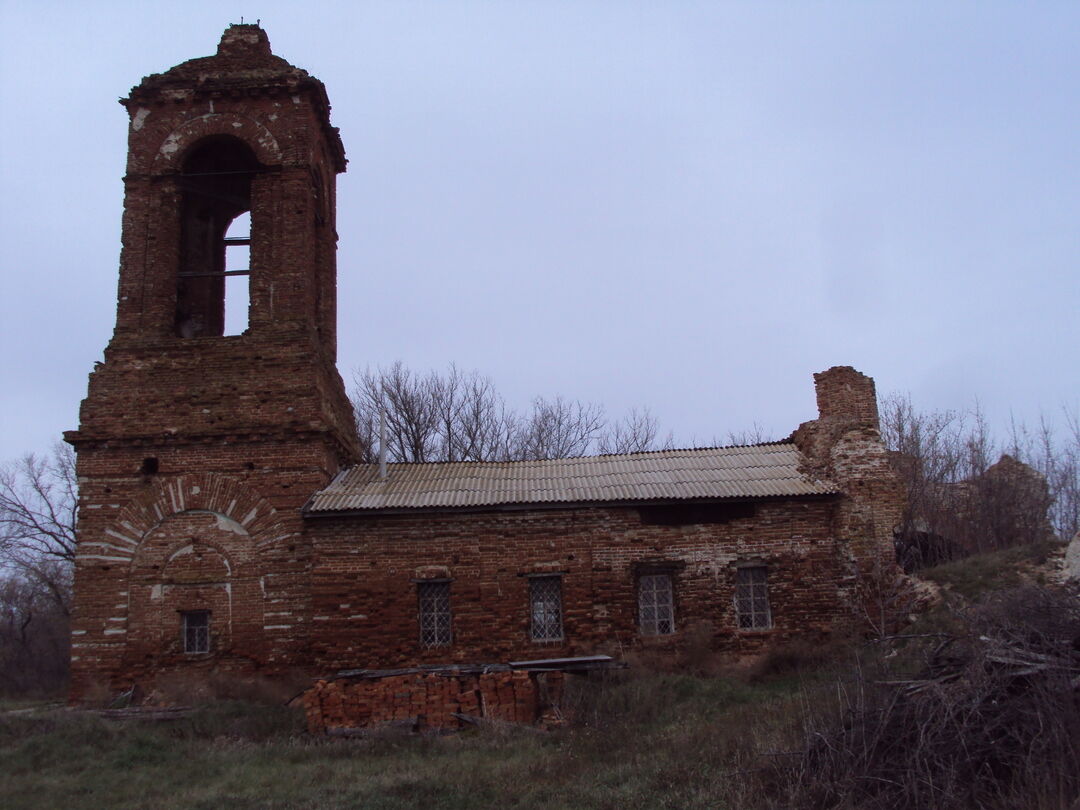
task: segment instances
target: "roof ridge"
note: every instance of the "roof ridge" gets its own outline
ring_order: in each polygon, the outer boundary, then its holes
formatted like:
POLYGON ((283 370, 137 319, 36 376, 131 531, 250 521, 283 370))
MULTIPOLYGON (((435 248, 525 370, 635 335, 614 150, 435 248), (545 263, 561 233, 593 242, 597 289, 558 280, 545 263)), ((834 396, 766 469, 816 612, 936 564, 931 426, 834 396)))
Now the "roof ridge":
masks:
MULTIPOLYGON (((485 465, 508 464, 546 464, 559 462, 653 456, 665 453, 694 453, 718 450, 733 450, 785 445, 794 446, 794 442, 784 439, 749 444, 721 445, 698 447, 668 448, 622 453, 608 453, 588 455, 566 456, 538 459, 516 459, 486 460, 467 459, 451 461, 447 460, 435 461, 388 461, 387 466, 406 466, 415 467, 441 465, 485 465)), ((379 462, 359 462, 345 469, 351 469, 359 467, 377 466, 379 462)))

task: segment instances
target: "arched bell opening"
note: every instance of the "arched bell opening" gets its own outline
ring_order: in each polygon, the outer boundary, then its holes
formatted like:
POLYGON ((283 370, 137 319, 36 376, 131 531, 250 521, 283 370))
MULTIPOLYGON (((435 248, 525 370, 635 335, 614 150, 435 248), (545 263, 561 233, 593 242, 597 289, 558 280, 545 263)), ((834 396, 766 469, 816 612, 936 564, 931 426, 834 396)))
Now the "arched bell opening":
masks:
POLYGON ((246 260, 251 237, 245 214, 251 211, 252 179, 262 168, 250 147, 238 139, 226 136, 214 136, 197 143, 184 159, 178 181, 181 194, 181 238, 175 321, 177 335, 184 338, 209 337, 243 333, 248 325, 250 268, 246 260))

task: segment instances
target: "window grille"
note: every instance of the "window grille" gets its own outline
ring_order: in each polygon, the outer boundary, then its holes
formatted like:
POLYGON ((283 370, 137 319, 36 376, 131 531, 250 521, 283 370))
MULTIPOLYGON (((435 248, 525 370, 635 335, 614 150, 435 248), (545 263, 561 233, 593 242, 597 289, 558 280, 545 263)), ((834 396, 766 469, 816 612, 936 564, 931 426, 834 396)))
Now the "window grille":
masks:
POLYGON ((765 566, 738 567, 736 575, 735 604, 739 629, 766 629, 772 627, 772 622, 768 596, 767 570, 765 566))
POLYGON ((674 633, 673 584, 671 574, 652 574, 640 576, 638 586, 639 624, 643 635, 665 635, 674 633))
POLYGON ((533 641, 555 641, 563 639, 561 581, 561 576, 542 576, 529 578, 531 622, 530 634, 533 641))
POLYGON ((210 649, 209 622, 210 615, 209 611, 191 611, 182 613, 182 638, 184 653, 208 653, 210 649))
POLYGON ((450 582, 426 582, 418 584, 420 639, 421 646, 426 647, 445 646, 451 644, 452 638, 451 631, 450 582))

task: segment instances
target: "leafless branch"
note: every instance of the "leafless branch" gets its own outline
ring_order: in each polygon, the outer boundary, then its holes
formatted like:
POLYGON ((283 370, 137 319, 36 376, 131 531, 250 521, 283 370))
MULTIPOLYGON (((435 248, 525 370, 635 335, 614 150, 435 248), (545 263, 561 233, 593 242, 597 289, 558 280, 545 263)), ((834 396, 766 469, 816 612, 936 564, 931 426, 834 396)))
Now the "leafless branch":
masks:
POLYGON ((567 457, 599 452, 637 452, 657 447, 658 421, 648 410, 632 410, 626 417, 609 423, 601 406, 558 397, 537 397, 528 411, 522 414, 509 408, 490 380, 474 371, 464 372, 452 364, 445 373, 434 371, 422 376, 397 363, 387 368, 367 369, 354 375, 353 404, 358 432, 369 463, 377 459, 380 411, 387 424, 387 459, 396 462, 461 461, 492 461, 567 457))

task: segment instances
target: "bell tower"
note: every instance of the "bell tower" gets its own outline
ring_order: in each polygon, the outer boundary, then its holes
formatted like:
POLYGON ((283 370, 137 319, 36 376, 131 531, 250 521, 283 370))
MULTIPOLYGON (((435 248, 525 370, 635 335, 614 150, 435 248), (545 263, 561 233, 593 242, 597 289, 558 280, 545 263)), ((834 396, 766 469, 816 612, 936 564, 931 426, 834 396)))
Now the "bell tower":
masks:
POLYGON ((216 53, 147 77, 122 102, 130 118, 116 326, 103 360, 91 374, 78 429, 64 436, 77 450, 80 504, 72 658, 72 698, 79 700, 99 685, 113 691, 136 684, 149 689, 168 671, 183 680, 194 671, 270 672, 302 665, 307 642, 310 552, 299 511, 306 499, 358 455, 351 409, 336 367, 335 179, 347 163, 322 82, 272 54, 267 34, 257 25, 232 25, 224 32, 216 53))

